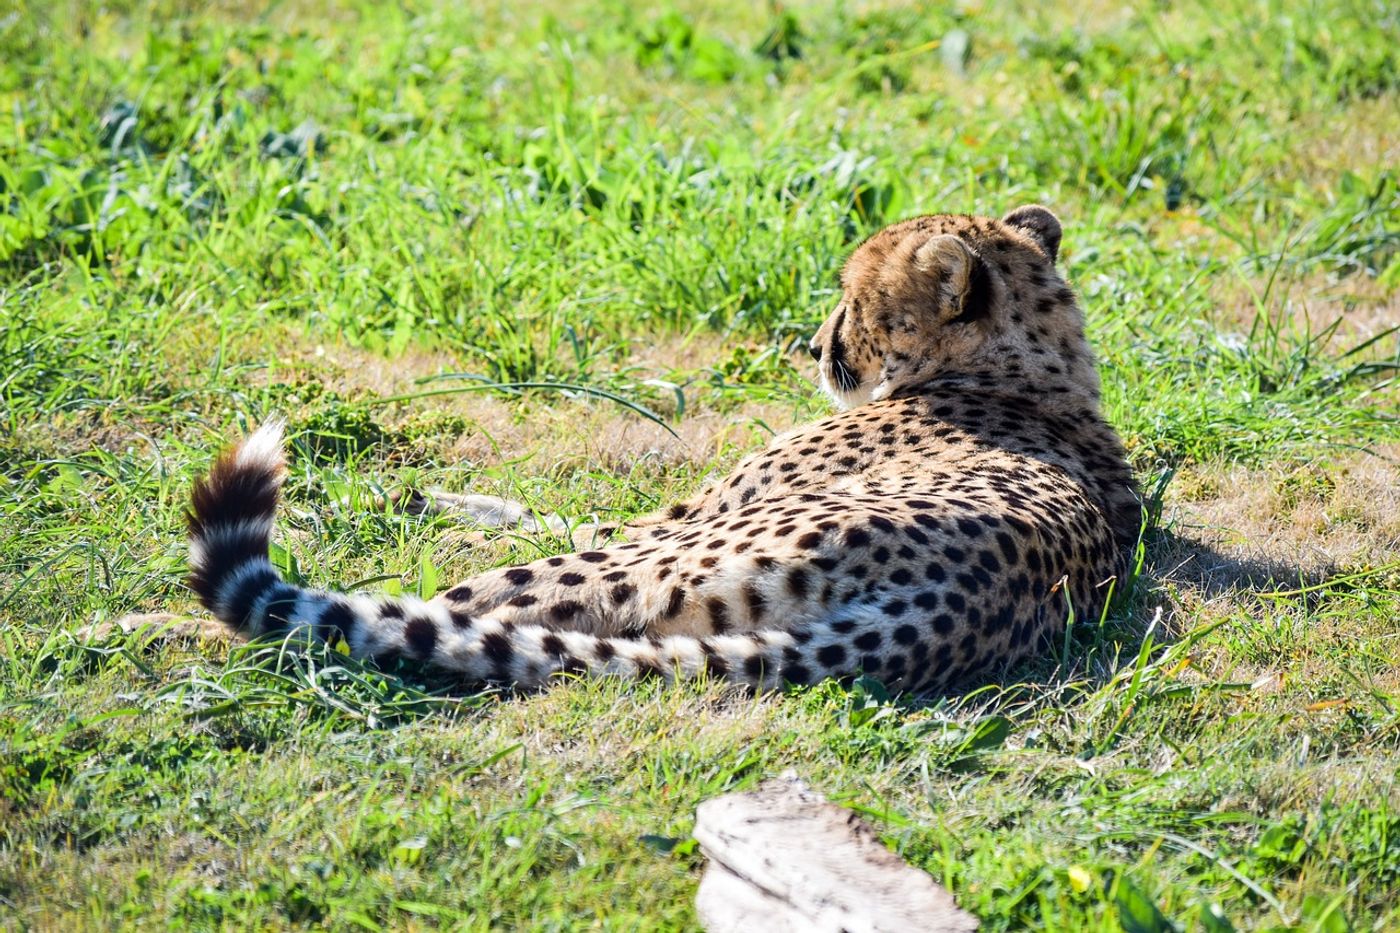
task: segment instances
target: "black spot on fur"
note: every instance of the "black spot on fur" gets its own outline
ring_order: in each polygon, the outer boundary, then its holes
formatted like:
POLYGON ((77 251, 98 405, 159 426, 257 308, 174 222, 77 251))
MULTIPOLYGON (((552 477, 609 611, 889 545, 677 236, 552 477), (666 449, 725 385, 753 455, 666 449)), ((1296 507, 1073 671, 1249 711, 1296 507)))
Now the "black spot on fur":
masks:
POLYGON ((588 673, 588 665, 581 659, 573 655, 565 653, 559 657, 557 672, 568 675, 582 675, 588 673))
POLYGON ((584 610, 583 604, 573 600, 565 600, 550 606, 549 615, 554 622, 567 622, 584 610))
POLYGON ((705 663, 708 670, 713 674, 721 677, 728 673, 729 667, 727 663, 712 645, 706 641, 701 640, 700 645, 705 657, 705 663))
POLYGON ((269 631, 289 627, 292 623, 292 617, 300 592, 297 588, 288 584, 280 582, 272 588, 263 605, 264 624, 269 631))
POLYGON ((792 664, 787 666, 783 670, 783 678, 792 683, 798 685, 805 685, 813 682, 813 677, 809 671, 805 666, 798 664, 792 664))
POLYGON ((429 658, 436 646, 438 636, 437 627, 431 620, 424 618, 414 618, 407 623, 404 629, 404 639, 419 659, 429 658))
POLYGON ((534 579, 534 574, 531 569, 523 568, 514 568, 506 571, 504 575, 506 580, 510 583, 518 586, 528 584, 534 579))
POLYGON ((639 657, 632 659, 635 665, 638 678, 643 679, 658 678, 664 676, 664 670, 658 660, 648 657, 639 657))
POLYGON ((710 597, 706 602, 706 606, 710 619, 711 630, 716 634, 721 634, 729 629, 729 613, 728 606, 721 597, 710 597))
POLYGON ((356 624, 356 618, 353 608, 347 603, 333 600, 322 614, 318 624, 320 637, 329 643, 334 644, 342 637, 348 644, 356 624))
POLYGON ((254 604, 262 594, 277 583, 279 578, 276 573, 269 565, 243 577, 232 594, 227 598, 225 616, 241 626, 250 622, 247 618, 254 604))
POLYGON ((752 680, 757 682, 762 680, 765 667, 764 659, 761 655, 757 653, 746 658, 744 662, 744 666, 745 674, 752 680))
POLYGON ((1011 605, 1003 605, 994 613, 987 617, 985 627, 987 632, 996 633, 1009 629, 1014 620, 1013 611, 1011 605))
POLYGON ((958 529, 963 533, 969 537, 977 537, 981 535, 983 531, 982 525, 973 519, 965 518, 958 518, 957 523, 958 529))
POLYGON ((787 577, 787 587, 793 597, 799 599, 805 598, 809 590, 809 578, 807 572, 801 568, 792 568, 787 577))
POLYGON ((857 648, 864 651, 873 651, 880 647, 882 640, 881 633, 877 630, 869 630, 856 637, 853 641, 853 645, 857 648))
POLYGON ((506 673, 514 655, 514 649, 509 638, 505 632, 492 632, 483 636, 481 643, 482 652, 493 664, 500 675, 506 673))
POLYGON ((998 545, 1005 559, 1009 563, 1014 563, 1017 559, 1019 553, 1014 540, 1010 535, 1005 532, 998 532, 995 537, 998 545))
POLYGON ((744 597, 750 615, 753 620, 761 619, 766 607, 766 598, 754 585, 749 584, 744 587, 744 597))

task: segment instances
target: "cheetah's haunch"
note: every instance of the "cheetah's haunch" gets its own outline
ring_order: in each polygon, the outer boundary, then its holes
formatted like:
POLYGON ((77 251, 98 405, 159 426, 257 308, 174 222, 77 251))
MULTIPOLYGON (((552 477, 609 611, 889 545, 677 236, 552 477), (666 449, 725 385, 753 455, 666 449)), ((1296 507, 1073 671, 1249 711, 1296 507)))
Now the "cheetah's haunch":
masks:
POLYGON ((1055 267, 1061 227, 1049 210, 1029 205, 998 219, 943 215, 920 217, 887 227, 861 245, 843 268, 841 301, 811 342, 823 385, 844 411, 788 433, 740 463, 728 478, 664 512, 622 528, 629 541, 480 574, 430 601, 311 591, 284 582, 268 560, 269 539, 284 469, 280 425, 265 426, 218 460, 194 490, 190 519, 191 583, 203 602, 226 625, 254 636, 301 625, 370 659, 407 657, 469 679, 539 686, 559 671, 667 676, 710 673, 760 686, 866 673, 904 690, 928 690, 1025 656, 1046 636, 1062 630, 1071 607, 1080 618, 1097 615, 1140 527, 1140 505, 1120 441, 1100 415, 1098 379, 1075 297, 1055 267))

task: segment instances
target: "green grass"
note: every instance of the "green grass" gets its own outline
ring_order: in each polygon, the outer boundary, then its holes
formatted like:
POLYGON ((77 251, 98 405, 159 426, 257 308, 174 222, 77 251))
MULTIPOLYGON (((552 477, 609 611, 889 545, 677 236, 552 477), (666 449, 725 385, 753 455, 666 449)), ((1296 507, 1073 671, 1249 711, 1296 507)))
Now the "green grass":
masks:
POLYGON ((1103 5, 1009 4, 495 4, 464 14, 443 3, 22 3, 0 14, 0 927, 690 927, 702 858, 688 839, 697 802, 792 768, 829 796, 871 816, 894 849, 947 885, 988 930, 1400 930, 1400 528, 1395 519, 1400 303, 1400 16, 1392 4, 1346 0, 1103 5), (429 591, 484 568, 560 549, 554 540, 476 540, 445 519, 397 514, 376 505, 384 491, 426 485, 505 493, 566 514, 637 514, 693 489, 788 424, 823 412, 799 346, 833 303, 835 270, 856 241, 885 222, 925 210, 999 213, 1031 200, 1052 204, 1065 222, 1064 265, 1084 300, 1104 374, 1106 405, 1147 485, 1166 477, 1167 519, 1149 534, 1139 581, 1107 620, 1081 620, 1058 653, 968 695, 914 703, 865 682, 753 698, 715 686, 567 682, 536 696, 453 693, 410 672, 364 669, 335 654, 116 634, 85 640, 82 629, 132 612, 193 611, 183 574, 182 508, 193 476, 226 439, 272 413, 290 417, 295 462, 279 542, 286 571, 314 583, 429 591), (1229 501, 1270 504, 1205 522, 1229 501))

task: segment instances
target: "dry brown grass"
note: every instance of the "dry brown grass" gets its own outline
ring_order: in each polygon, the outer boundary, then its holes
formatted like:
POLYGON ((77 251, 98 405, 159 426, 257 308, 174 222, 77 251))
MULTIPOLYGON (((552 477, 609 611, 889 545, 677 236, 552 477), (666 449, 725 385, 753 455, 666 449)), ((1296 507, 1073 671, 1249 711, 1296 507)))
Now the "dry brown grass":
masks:
POLYGON ((1287 174, 1296 177, 1322 176, 1335 179, 1348 170, 1368 177, 1379 166, 1394 166, 1400 163, 1400 122, 1395 117, 1392 99, 1380 98, 1358 99, 1347 104, 1340 112, 1305 112, 1298 115, 1290 127, 1290 137, 1295 143, 1290 149, 1291 163, 1287 167, 1287 174), (1336 131, 1338 126, 1346 126, 1345 132, 1336 131))
POLYGON ((1400 448, 1385 445, 1370 453, 1349 453, 1330 461, 1251 468, 1233 464, 1193 468, 1178 478, 1169 492, 1164 520, 1182 536, 1196 539, 1237 560, 1291 567, 1306 575, 1334 568, 1378 566, 1400 559, 1400 448))
MULTIPOLYGON (((1254 684, 1237 702, 1241 709, 1267 702, 1264 698, 1335 675, 1337 650, 1386 636, 1372 622, 1358 622, 1357 614, 1327 607, 1327 579, 1361 573, 1372 579, 1400 576, 1400 450, 1385 446, 1371 453, 1351 453, 1327 462, 1248 468, 1230 464, 1186 470, 1169 491, 1164 512, 1165 532, 1150 558, 1150 577, 1164 599, 1168 629, 1180 632, 1221 621, 1246 629, 1231 637, 1235 644, 1216 644, 1193 655, 1192 663, 1200 678, 1254 684), (1305 592, 1281 599, 1270 594, 1305 592), (1240 642, 1255 646, 1240 651, 1240 642)), ((1302 721, 1344 715, 1346 706, 1312 708, 1299 697, 1291 701, 1302 721)), ((1400 690, 1400 671, 1392 668, 1373 677, 1373 687, 1388 691, 1400 690)))
POLYGON ((1366 340, 1381 337, 1371 352, 1372 356, 1400 352, 1400 334, 1394 333, 1400 326, 1400 290, 1383 287, 1373 278, 1362 276, 1339 277, 1326 273, 1312 273, 1295 279, 1284 277, 1270 285, 1265 277, 1223 277, 1215 279, 1210 291, 1212 302, 1212 319, 1218 326, 1247 332, 1258 319, 1261 296, 1270 295, 1266 305, 1273 326, 1303 334, 1318 335, 1336 323, 1336 329, 1325 349, 1332 352, 1344 351, 1366 340))
MULTIPOLYGON (((607 402, 585 403, 542 395, 525 405, 480 392, 436 396, 399 405, 391 415, 404 418, 415 412, 429 411, 466 418, 471 428, 439 452, 445 460, 489 467, 530 459, 553 471, 584 467, 626 472, 645 461, 669 468, 684 463, 709 463, 735 448, 749 448, 793 423, 793 404, 745 400, 739 405, 712 406, 713 394, 700 384, 687 391, 687 416, 665 427, 607 402)), ((450 385, 442 382, 424 386, 421 379, 462 369, 451 354, 414 349, 392 359, 347 346, 317 346, 293 354, 276 375, 287 381, 316 380, 346 397, 405 395, 450 385)), ((692 374, 733 350, 733 341, 709 336, 662 339, 634 350, 633 356, 615 365, 638 370, 636 380, 692 374)))

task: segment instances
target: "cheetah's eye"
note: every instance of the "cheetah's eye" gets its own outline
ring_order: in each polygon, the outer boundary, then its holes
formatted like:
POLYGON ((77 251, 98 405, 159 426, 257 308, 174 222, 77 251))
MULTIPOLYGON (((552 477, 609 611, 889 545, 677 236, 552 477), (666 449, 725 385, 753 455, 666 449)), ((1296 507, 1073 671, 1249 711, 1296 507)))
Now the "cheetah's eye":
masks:
POLYGON ((822 356, 822 348, 815 340, 809 343, 808 350, 813 359, 819 362, 822 356))

